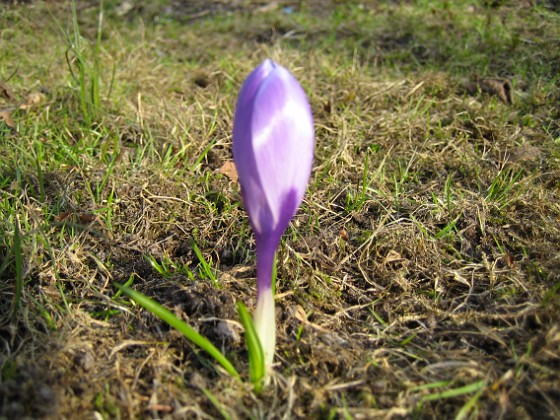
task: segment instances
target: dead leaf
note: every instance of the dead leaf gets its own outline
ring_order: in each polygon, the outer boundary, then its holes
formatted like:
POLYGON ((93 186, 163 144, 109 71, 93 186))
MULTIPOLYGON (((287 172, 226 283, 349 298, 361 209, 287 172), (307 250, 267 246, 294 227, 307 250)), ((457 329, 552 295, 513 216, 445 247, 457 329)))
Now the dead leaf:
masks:
POLYGON ((88 213, 80 213, 78 214, 77 215, 78 223, 84 225, 89 224, 95 221, 97 218, 94 214, 88 213))
POLYGON ((481 92, 498 97, 499 100, 510 105, 513 103, 513 91, 512 86, 509 80, 498 78, 481 78, 476 76, 469 80, 465 80, 461 83, 463 90, 470 95, 474 96, 481 92))
POLYGON ((11 116, 11 109, 3 109, 1 110, 0 111, 0 120, 3 120, 5 124, 9 127, 14 130, 16 130, 16 126, 11 116))
POLYGON ((42 103, 46 101, 46 96, 44 93, 38 92, 30 92, 26 97, 22 104, 20 104, 20 109, 25 110, 33 107, 34 106, 39 105, 42 103))
POLYGON ((65 220, 73 213, 69 212, 63 212, 54 217, 56 222, 60 222, 65 220))
POLYGON ((219 168, 218 172, 222 174, 229 178, 232 182, 237 182, 238 178, 237 170, 233 161, 227 161, 219 168))
POLYGON ((16 97, 15 96, 11 90, 4 81, 0 80, 0 97, 2 97, 10 101, 15 101, 16 97))
POLYGON ((513 103, 512 92, 512 88, 511 84, 508 80, 504 79, 490 78, 479 79, 478 83, 480 90, 488 94, 496 96, 503 102, 510 105, 513 103))

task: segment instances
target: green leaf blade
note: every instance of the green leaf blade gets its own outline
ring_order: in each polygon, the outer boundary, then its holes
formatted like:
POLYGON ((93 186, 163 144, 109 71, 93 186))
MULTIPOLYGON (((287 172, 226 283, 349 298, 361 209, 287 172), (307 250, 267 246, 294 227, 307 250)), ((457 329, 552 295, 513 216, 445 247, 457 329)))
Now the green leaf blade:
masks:
POLYGON ((262 388, 263 382, 266 372, 264 353, 262 346, 251 317, 249 314, 247 309, 242 302, 237 302, 237 306, 240 318, 245 330, 245 338, 249 357, 250 379, 254 386, 255 392, 260 392, 262 388))
POLYGON ((232 376, 238 380, 241 380, 240 375, 230 361, 206 338, 198 333, 190 326, 178 318, 170 311, 150 298, 136 291, 121 285, 116 285, 118 289, 126 294, 142 307, 154 314, 173 328, 180 332, 189 340, 205 351, 211 356, 232 376))

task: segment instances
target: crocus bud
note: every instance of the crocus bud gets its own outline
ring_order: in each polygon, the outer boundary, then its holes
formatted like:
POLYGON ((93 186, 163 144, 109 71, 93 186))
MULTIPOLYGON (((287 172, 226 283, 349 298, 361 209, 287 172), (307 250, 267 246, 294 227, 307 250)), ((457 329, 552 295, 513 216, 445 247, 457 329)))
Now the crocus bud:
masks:
POLYGON ((267 367, 272 364, 275 345, 275 322, 274 299, 272 292, 272 273, 274 256, 282 235, 301 204, 311 173, 314 145, 314 133, 311 109, 303 88, 288 70, 268 58, 250 74, 242 86, 236 106, 233 134, 233 153, 245 207, 255 234, 257 253, 257 305, 254 317, 254 323, 264 351, 267 367))

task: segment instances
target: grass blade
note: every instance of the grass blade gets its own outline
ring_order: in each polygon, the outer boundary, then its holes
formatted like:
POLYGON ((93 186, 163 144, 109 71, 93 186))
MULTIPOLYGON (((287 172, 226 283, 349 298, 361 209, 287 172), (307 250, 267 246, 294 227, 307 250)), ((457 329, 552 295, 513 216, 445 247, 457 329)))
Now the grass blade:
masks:
POLYGON ((16 273, 15 286, 14 300, 13 305, 13 315, 15 315, 21 306, 21 302, 23 290, 23 263, 21 245, 21 235, 19 221, 18 217, 16 215, 15 219, 14 232, 13 247, 13 251, 15 262, 16 273))
POLYGON ((142 307, 157 316, 173 328, 180 332, 189 340, 204 350, 218 362, 230 375, 239 380, 241 379, 239 374, 229 360, 206 338, 198 333, 191 327, 183 321, 178 318, 172 313, 161 305, 150 298, 130 288, 117 284, 116 287, 126 294, 142 307))
POLYGON ((457 388, 447 390, 427 395, 422 397, 422 401, 433 401, 443 399, 451 398, 467 394, 478 391, 485 386, 485 382, 486 381, 482 380, 477 382, 457 388))
POLYGON ((201 390, 209 400, 212 404, 219 412, 224 419, 227 420, 231 419, 230 415, 227 412, 220 402, 218 400, 210 391, 203 387, 200 387, 201 390))
POLYGON ((202 253, 193 238, 191 238, 191 245, 199 261, 200 265, 202 269, 200 273, 204 277, 208 278, 217 286, 219 285, 216 277, 213 272, 212 268, 208 262, 205 259, 202 253))
POLYGON ((485 387, 481 387, 465 404, 458 413, 456 417, 455 416, 455 420, 463 420, 467 418, 469 413, 471 412, 482 395, 484 391, 485 387))
MULTIPOLYGON (((136 273, 132 273, 124 284, 124 288, 129 288, 134 281, 136 275, 134 274, 136 273)), ((123 292, 123 288, 119 288, 119 289, 115 294, 113 297, 113 299, 117 299, 123 292)))
POLYGON ((245 305, 241 302, 237 302, 237 306, 240 318, 245 330, 245 339, 248 351, 249 358, 250 378, 256 392, 260 392, 262 388, 262 383, 266 373, 266 370, 263 349, 259 338, 256 332, 253 321, 245 305))

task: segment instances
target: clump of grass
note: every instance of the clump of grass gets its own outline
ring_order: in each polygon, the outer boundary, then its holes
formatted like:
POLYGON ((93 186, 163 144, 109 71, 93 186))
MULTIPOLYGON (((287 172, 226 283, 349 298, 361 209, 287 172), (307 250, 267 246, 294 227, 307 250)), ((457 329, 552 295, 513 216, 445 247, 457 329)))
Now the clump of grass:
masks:
POLYGON ((97 120, 100 116, 102 106, 101 93, 101 76, 102 70, 101 45, 101 41, 103 37, 103 18, 104 14, 103 1, 99 1, 99 9, 97 19, 96 37, 93 43, 88 42, 81 34, 76 5, 75 1, 71 1, 71 21, 68 28, 64 29, 54 16, 51 16, 57 24, 61 33, 65 40, 67 46, 65 56, 69 72, 77 90, 81 113, 87 126, 91 127, 93 122, 97 120))

